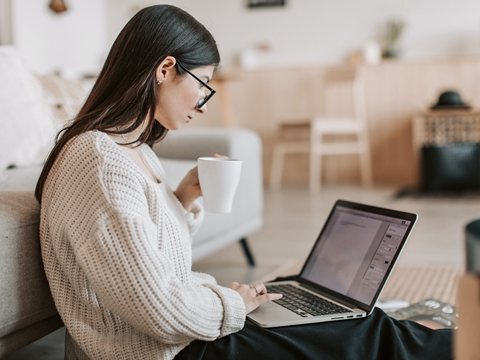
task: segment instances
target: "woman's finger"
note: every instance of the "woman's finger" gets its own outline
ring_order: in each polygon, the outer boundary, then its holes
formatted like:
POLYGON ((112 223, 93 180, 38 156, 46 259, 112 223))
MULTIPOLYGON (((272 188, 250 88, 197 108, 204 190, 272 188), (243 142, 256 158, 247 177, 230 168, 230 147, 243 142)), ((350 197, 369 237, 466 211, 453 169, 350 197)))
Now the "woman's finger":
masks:
POLYGON ((274 293, 267 293, 263 295, 257 297, 258 302, 259 306, 260 304, 268 301, 272 301, 277 300, 283 297, 283 295, 282 294, 274 293))
POLYGON ((256 289, 257 295, 257 296, 262 295, 267 293, 267 291, 266 287, 263 282, 259 282, 252 286, 256 289))
POLYGON ((218 158, 228 158, 228 156, 220 155, 215 153, 213 156, 213 157, 218 158))

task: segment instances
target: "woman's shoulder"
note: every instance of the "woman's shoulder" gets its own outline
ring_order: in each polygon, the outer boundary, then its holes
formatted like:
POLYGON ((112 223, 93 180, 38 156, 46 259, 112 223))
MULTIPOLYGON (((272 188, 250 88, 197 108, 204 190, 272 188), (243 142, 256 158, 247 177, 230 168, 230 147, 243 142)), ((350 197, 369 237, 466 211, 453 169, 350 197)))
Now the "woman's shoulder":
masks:
POLYGON ((91 130, 78 135, 69 140, 65 145, 58 158, 59 162, 65 165, 69 163, 76 167, 80 166, 85 167, 98 166, 102 167, 108 163, 117 161, 122 156, 114 142, 108 135, 100 131, 95 130, 91 130))
POLYGON ((51 172, 51 179, 67 179, 72 184, 82 184, 89 183, 93 189, 100 183, 102 188, 110 188, 107 184, 112 185, 110 190, 119 186, 128 185, 131 189, 134 183, 139 183, 132 180, 140 177, 136 175, 133 162, 129 160, 128 155, 105 133, 98 131, 89 131, 78 135, 68 141, 62 150, 57 159, 51 172))
POLYGON ((67 148, 80 149, 86 150, 90 149, 94 150, 99 148, 99 146, 107 146, 113 141, 109 138, 107 134, 97 130, 91 130, 80 134, 70 139, 66 145, 67 148))
POLYGON ((67 142, 62 150, 64 156, 80 156, 84 158, 94 157, 99 159, 111 156, 116 157, 121 156, 118 147, 115 143, 106 133, 96 130, 90 130, 74 137, 67 142))

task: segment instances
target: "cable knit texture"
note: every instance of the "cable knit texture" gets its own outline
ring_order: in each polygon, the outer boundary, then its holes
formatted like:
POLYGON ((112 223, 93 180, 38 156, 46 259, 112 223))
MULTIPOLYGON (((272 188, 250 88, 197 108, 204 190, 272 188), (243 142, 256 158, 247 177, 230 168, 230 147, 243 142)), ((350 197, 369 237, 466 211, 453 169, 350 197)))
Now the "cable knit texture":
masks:
POLYGON ((76 137, 65 146, 51 170, 45 185, 41 207, 40 239, 45 270, 56 306, 67 328, 66 359, 171 359, 194 339, 211 341, 242 329, 246 315, 243 300, 236 291, 217 285, 213 277, 191 271, 191 238, 203 219, 203 208, 196 202, 192 212, 187 213, 168 185, 160 161, 147 145, 142 145, 141 150, 161 184, 157 184, 146 176, 123 149, 102 132, 92 131, 76 137))

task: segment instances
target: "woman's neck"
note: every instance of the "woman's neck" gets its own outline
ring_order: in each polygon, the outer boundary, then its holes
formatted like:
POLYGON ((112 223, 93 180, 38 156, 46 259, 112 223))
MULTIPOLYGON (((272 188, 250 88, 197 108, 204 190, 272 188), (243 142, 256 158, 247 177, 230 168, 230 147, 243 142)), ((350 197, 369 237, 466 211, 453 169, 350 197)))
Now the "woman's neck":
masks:
POLYGON ((141 135, 143 131, 143 125, 131 132, 125 133, 117 133, 129 127, 127 126, 116 126, 116 127, 108 129, 105 131, 110 137, 113 140, 118 144, 124 146, 132 147, 136 147, 139 145, 138 140, 141 135))

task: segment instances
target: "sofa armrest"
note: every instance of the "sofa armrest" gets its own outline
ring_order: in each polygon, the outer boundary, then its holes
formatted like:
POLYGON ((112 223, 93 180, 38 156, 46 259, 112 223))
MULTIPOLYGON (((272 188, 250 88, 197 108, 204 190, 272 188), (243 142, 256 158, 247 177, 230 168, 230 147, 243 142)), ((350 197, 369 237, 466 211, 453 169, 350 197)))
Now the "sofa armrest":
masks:
POLYGON ((229 158, 242 160, 242 176, 239 184, 248 184, 247 187, 251 192, 249 198, 253 196, 257 197, 263 201, 263 177, 262 154, 262 143, 259 135, 252 130, 236 128, 195 128, 191 129, 184 129, 177 131, 170 131, 164 139, 153 146, 154 152, 161 158, 180 160, 191 160, 195 161, 200 157, 212 156, 216 154, 228 156, 229 158))
POLYGON ((44 271, 41 255, 39 236, 39 205, 34 197, 33 191, 16 191, 0 190, 0 263, 2 267, 0 278, 0 359, 5 356, 59 328, 63 325, 59 317, 52 298, 44 271))
POLYGON ((197 160, 200 157, 211 156, 215 153, 233 158, 238 158, 243 160, 256 157, 261 153, 261 142, 258 134, 251 130, 235 128, 194 128, 192 129, 184 129, 177 131, 171 131, 167 134, 166 138, 154 145, 153 149, 159 157, 173 159, 197 160))
MULTIPOLYGON (((155 153, 161 158, 180 160, 191 160, 195 161, 200 157, 210 156, 217 154, 228 156, 229 158, 242 160, 242 175, 236 197, 245 195, 254 201, 257 199, 263 204, 263 186, 262 143, 259 135, 255 132, 248 129, 232 128, 194 128, 192 129, 184 129, 177 131, 170 131, 164 139, 153 146, 155 153), (242 194, 242 188, 245 188, 246 193, 242 194)), ((259 208, 263 211, 263 205, 259 208)))
MULTIPOLYGON (((170 132, 165 139, 154 145, 153 149, 159 157, 166 159, 187 160, 193 166, 199 157, 211 156, 215 153, 242 160, 242 173, 234 200, 232 214, 206 214, 204 223, 194 239, 194 259, 197 259, 221 247, 214 244, 213 238, 229 238, 238 240, 260 229, 263 223, 263 178, 262 155, 262 143, 258 134, 252 130, 235 128, 194 128, 170 132), (210 240, 212 245, 206 245, 210 240)), ((225 244, 224 240, 217 242, 225 244)))

